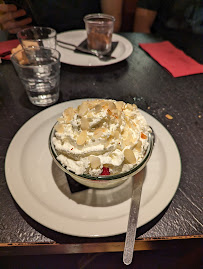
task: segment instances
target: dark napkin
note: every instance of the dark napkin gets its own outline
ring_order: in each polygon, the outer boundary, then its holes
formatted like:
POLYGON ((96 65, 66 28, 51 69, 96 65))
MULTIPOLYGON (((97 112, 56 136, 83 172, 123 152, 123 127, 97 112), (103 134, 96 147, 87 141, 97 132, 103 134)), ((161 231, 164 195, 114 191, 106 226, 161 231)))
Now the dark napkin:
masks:
POLYGON ((195 74, 203 73, 203 65, 201 64, 200 64, 190 57, 186 55, 183 51, 177 48, 171 43, 168 41, 162 41, 164 42, 152 43, 143 43, 138 45, 144 50, 162 66, 170 72, 173 76, 174 77, 178 77, 190 75, 195 74))
POLYGON ((79 192, 84 190, 89 189, 89 188, 81 184, 76 181, 70 176, 67 174, 65 174, 67 179, 67 183, 68 182, 71 193, 74 193, 79 192))
POLYGON ((1 59, 10 60, 10 56, 11 52, 12 49, 17 47, 19 44, 19 43, 18 39, 13 39, 15 40, 12 40, 0 42, 0 57, 1 59))
MULTIPOLYGON (((112 46, 110 51, 106 54, 104 55, 107 56, 111 56, 111 55, 117 46, 118 44, 118 42, 112 42, 112 46)), ((85 49, 88 49, 87 40, 87 39, 84 40, 77 46, 85 49)), ((90 53, 83 52, 77 49, 76 49, 73 51, 77 53, 88 54, 92 54, 90 53)))

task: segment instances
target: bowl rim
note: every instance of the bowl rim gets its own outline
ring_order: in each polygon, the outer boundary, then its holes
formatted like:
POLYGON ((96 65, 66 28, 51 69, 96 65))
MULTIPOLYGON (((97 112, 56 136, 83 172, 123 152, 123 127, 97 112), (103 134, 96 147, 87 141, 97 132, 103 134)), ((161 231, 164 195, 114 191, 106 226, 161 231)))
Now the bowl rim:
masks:
POLYGON ((59 122, 56 122, 52 128, 50 133, 49 135, 48 144, 50 152, 55 163, 66 173, 73 177, 78 177, 82 179, 86 179, 94 181, 114 180, 130 176, 132 176, 142 170, 146 165, 151 156, 153 149, 155 141, 155 135, 153 130, 151 126, 148 127, 152 130, 149 133, 148 138, 148 142, 149 144, 144 157, 142 161, 131 169, 129 171, 118 174, 105 176, 103 175, 96 177, 92 176, 88 174, 82 174, 82 175, 74 173, 74 172, 65 168, 57 158, 58 155, 53 144, 52 139, 54 135, 55 129, 55 125, 59 122))

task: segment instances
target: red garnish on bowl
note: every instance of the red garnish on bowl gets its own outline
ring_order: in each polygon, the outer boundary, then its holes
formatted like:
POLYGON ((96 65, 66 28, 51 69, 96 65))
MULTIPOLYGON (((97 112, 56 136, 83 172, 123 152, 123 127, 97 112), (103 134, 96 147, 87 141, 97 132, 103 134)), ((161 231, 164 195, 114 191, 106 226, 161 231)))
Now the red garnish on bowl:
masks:
POLYGON ((146 139, 148 137, 143 133, 141 133, 141 137, 142 139, 146 139))
POLYGON ((103 171, 102 171, 101 175, 110 175, 109 168, 107 167, 103 167, 103 171))

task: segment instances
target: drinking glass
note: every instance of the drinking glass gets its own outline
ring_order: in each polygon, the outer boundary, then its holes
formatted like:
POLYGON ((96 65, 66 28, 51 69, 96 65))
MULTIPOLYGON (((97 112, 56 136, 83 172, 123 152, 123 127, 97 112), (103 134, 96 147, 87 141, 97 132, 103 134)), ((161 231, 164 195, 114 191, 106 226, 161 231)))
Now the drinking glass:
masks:
POLYGON ((33 27, 26 28, 18 32, 17 35, 18 39, 24 49, 29 47, 36 46, 46 47, 54 49, 56 48, 56 31, 52 28, 47 27, 43 27, 31 26, 33 27))
POLYGON ((87 34, 87 39, 88 49, 95 53, 97 53, 97 55, 104 55, 108 53, 111 49, 112 45, 112 37, 114 26, 115 18, 112 16, 106 14, 102 14, 98 13, 99 14, 90 14, 85 16, 84 18, 85 26, 87 34))
POLYGON ((32 104, 39 106, 48 106, 58 101, 59 96, 60 69, 60 54, 57 50, 49 48, 37 47, 33 47, 18 51, 11 56, 11 60, 26 90, 28 97, 32 104))

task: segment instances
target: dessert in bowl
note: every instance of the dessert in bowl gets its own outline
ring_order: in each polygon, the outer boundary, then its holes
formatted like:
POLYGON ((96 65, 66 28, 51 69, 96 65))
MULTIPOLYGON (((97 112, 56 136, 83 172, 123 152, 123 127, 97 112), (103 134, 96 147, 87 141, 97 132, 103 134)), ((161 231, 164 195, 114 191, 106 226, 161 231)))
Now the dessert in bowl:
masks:
POLYGON ((64 172, 70 175, 73 179, 82 184, 92 188, 112 188, 122 183, 129 177, 134 175, 144 168, 152 153, 154 141, 154 135, 152 130, 148 125, 146 121, 135 104, 128 104, 121 101, 98 99, 95 99, 82 102, 77 108, 70 107, 65 110, 52 129, 49 138, 49 148, 54 161, 64 172))

